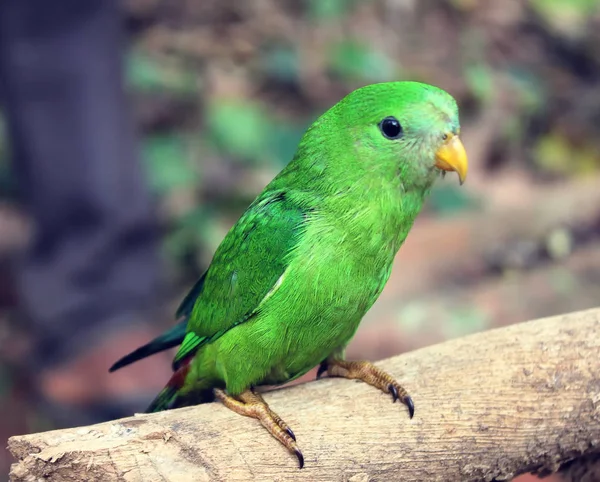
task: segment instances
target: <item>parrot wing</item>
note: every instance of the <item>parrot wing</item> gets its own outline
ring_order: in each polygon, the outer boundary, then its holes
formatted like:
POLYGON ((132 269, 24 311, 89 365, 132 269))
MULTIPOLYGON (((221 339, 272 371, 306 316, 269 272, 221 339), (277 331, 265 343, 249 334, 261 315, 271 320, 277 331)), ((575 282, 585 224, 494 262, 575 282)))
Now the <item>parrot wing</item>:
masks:
POLYGON ((174 369, 178 368, 182 361, 193 355, 203 345, 215 340, 232 328, 250 319, 259 312, 262 301, 271 295, 279 286, 278 282, 288 266, 290 254, 302 237, 308 209, 300 206, 284 191, 265 192, 253 203, 229 232, 217 250, 204 278, 194 286, 182 303, 177 313, 190 313, 187 332, 173 363, 174 369))

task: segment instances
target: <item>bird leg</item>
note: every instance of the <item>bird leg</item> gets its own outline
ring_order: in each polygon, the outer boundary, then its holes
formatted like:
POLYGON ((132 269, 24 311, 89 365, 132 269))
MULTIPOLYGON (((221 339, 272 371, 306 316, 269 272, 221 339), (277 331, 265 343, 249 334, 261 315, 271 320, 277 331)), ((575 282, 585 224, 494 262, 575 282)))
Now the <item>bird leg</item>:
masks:
POLYGON ((229 409, 241 415, 251 417, 259 420, 269 433, 298 458, 299 468, 303 468, 304 462, 303 454, 297 446, 295 435, 288 425, 274 412, 270 408, 260 394, 256 393, 249 389, 234 397, 230 396, 220 389, 215 389, 214 392, 216 397, 229 409))
POLYGON ((330 358, 323 361, 320 365, 317 374, 317 380, 326 371, 330 377, 341 377, 361 380, 383 391, 392 395, 394 402, 399 399, 408 407, 410 418, 414 416, 414 404, 407 392, 393 377, 384 371, 367 361, 348 361, 330 358))

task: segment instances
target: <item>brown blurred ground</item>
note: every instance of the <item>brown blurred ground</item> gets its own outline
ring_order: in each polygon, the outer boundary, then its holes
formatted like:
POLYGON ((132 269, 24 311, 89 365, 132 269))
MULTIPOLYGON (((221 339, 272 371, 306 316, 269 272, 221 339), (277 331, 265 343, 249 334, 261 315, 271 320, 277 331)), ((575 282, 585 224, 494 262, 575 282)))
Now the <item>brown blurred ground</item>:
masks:
MULTIPOLYGON (((411 78, 437 84, 455 95, 462 110, 463 137, 472 162, 468 182, 460 191, 451 175, 434 191, 431 202, 401 250, 391 278, 381 298, 369 314, 349 350, 349 356, 377 359, 468 333, 553 314, 592 307, 600 300, 600 131, 600 54, 597 50, 600 13, 594 2, 490 0, 366 1, 185 1, 129 0, 128 25, 132 33, 130 78, 147 166, 156 192, 161 196, 161 215, 167 232, 165 243, 174 303, 206 265, 217 244, 244 207, 289 158, 303 128, 317 115, 354 87, 377 81, 411 78)), ((24 243, 29 228, 8 195, 0 208, 0 303, 5 309, 0 321, 0 383, 0 414, 0 441, 13 434, 51 428, 48 421, 30 409, 10 369, 10 361, 26 354, 28 337, 6 321, 16 300, 5 262, 24 243)), ((7 460, 0 458, 0 474, 7 472, 7 460)))

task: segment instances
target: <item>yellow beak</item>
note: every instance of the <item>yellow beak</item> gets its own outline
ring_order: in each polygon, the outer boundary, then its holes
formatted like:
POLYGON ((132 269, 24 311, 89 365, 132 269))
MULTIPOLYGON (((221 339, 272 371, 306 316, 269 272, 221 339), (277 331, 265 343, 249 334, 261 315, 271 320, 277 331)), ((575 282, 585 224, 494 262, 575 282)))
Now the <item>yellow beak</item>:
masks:
POLYGON ((462 143, 457 135, 449 134, 448 138, 435 154, 436 162, 435 166, 440 169, 446 171, 454 171, 458 174, 461 186, 464 183, 468 169, 468 161, 465 149, 462 143))

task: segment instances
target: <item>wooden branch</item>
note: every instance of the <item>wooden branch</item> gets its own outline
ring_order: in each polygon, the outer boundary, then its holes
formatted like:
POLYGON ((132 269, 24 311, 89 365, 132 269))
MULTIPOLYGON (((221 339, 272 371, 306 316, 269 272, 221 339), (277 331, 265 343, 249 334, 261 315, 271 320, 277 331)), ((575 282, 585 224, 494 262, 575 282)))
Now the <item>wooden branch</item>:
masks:
POLYGON ((412 394, 417 409, 413 420, 409 420, 406 408, 366 384, 342 379, 327 379, 269 392, 265 397, 273 409, 293 427, 306 460, 306 468, 299 470, 294 459, 255 420, 238 416, 217 403, 149 415, 142 415, 93 426, 11 437, 8 448, 19 461, 12 467, 11 480, 162 481, 330 480, 475 481, 508 480, 524 472, 549 473, 574 464, 569 462, 581 457, 594 461, 600 456, 600 308, 529 322, 453 340, 383 361, 380 365, 398 378, 412 394))

